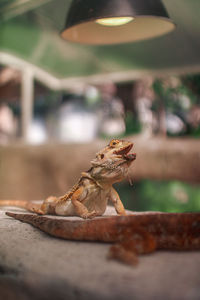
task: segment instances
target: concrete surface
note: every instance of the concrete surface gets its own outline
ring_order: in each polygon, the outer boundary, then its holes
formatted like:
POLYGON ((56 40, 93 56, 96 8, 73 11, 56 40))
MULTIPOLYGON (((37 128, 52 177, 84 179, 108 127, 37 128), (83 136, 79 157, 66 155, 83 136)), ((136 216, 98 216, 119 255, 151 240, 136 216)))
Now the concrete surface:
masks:
POLYGON ((5 211, 21 211, 23 210, 5 208, 0 210, 0 300, 7 300, 14 299, 27 300, 31 299, 48 300, 54 299, 58 300, 99 299, 132 299, 137 300, 150 299, 168 299, 195 300, 200 299, 200 252, 191 252, 187 253, 169 252, 160 251, 150 255, 140 257, 140 264, 135 268, 129 267, 114 261, 107 261, 106 256, 110 244, 78 242, 57 239, 49 236, 28 224, 22 223, 5 215, 5 211))

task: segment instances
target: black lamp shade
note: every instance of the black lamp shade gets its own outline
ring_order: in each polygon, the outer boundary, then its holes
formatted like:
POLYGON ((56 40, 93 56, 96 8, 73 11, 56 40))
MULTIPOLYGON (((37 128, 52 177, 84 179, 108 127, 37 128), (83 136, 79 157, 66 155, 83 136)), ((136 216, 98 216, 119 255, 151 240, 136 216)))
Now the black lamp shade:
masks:
POLYGON ((62 37, 67 40, 84 44, 102 45, 105 44, 114 44, 138 41, 141 40, 156 37, 167 33, 173 30, 175 27, 174 23, 170 20, 165 8, 160 0, 73 0, 67 16, 66 25, 61 34, 62 37), (101 19, 114 18, 120 18, 123 17, 129 17, 127 23, 117 26, 106 26, 98 23, 101 19))

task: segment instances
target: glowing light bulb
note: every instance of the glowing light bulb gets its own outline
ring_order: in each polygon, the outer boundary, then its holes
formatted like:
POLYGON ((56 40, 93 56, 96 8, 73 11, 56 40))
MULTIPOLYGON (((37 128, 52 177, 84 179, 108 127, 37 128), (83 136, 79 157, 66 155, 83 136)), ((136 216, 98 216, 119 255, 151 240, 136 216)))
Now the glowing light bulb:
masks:
POLYGON ((112 18, 106 18, 98 19, 97 18, 96 23, 104 26, 121 26, 126 24, 130 22, 135 18, 131 17, 114 17, 112 18))

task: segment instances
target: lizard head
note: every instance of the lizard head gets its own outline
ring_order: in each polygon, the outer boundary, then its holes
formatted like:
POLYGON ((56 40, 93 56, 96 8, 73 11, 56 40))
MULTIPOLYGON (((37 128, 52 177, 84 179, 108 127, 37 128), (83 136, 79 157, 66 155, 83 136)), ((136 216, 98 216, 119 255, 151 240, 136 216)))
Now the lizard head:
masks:
POLYGON ((121 140, 113 139, 115 140, 111 140, 108 146, 108 157, 111 153, 114 155, 120 156, 124 159, 130 162, 131 162, 136 159, 136 154, 134 153, 131 154, 129 153, 133 146, 133 143, 125 140, 121 140))
POLYGON ((133 146, 133 143, 128 141, 123 140, 113 139, 107 146, 96 154, 96 158, 91 162, 93 167, 93 171, 92 172, 96 179, 103 181, 107 181, 107 183, 112 183, 120 181, 127 175, 128 168, 131 164, 136 158, 136 153, 129 153, 133 146))
POLYGON ((111 140, 107 146, 96 154, 96 158, 92 161, 92 165, 99 164, 100 162, 100 164, 106 161, 107 163, 108 161, 112 162, 112 160, 116 159, 116 158, 131 162, 136 159, 136 154, 134 153, 129 153, 133 146, 133 143, 125 140, 114 139, 112 140, 111 140))

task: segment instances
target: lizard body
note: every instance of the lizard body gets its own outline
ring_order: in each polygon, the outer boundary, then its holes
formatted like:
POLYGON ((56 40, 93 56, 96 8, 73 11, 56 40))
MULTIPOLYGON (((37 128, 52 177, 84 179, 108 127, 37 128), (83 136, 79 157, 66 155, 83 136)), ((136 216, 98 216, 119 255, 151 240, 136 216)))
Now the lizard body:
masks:
POLYGON ((95 241, 114 243, 109 250, 109 257, 119 260, 130 265, 134 265, 137 263, 139 254, 146 254, 161 249, 181 251, 196 250, 200 250, 200 213, 171 213, 149 212, 143 213, 135 213, 132 215, 97 218, 92 220, 77 220, 55 219, 44 216, 39 216, 31 214, 25 214, 7 213, 7 215, 23 222, 28 223, 53 236, 68 240, 95 241))
POLYGON ((115 140, 117 139, 109 141, 111 142, 103 149, 96 154, 96 158, 91 161, 92 167, 86 172, 82 172, 78 183, 74 185, 70 191, 63 196, 59 197, 50 196, 41 204, 39 204, 27 201, 11 200, 0 200, 0 206, 17 206, 42 215, 47 214, 51 214, 67 216, 79 216, 83 218, 91 218, 97 216, 103 215, 106 209, 107 203, 109 199, 113 202, 116 210, 119 215, 125 215, 125 209, 115 189, 112 187, 113 183, 119 182, 126 177, 129 167, 136 157, 136 154, 128 154, 134 144, 124 140, 115 140))

